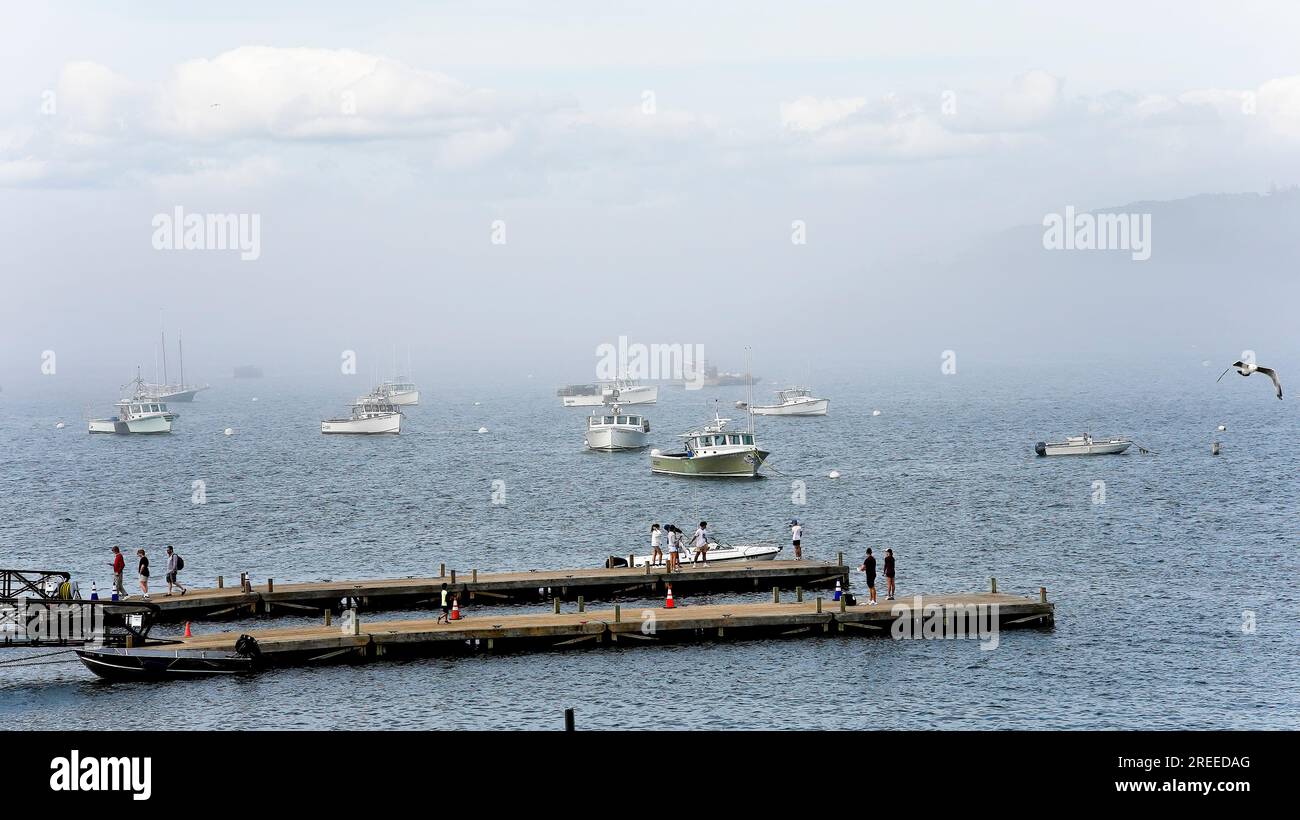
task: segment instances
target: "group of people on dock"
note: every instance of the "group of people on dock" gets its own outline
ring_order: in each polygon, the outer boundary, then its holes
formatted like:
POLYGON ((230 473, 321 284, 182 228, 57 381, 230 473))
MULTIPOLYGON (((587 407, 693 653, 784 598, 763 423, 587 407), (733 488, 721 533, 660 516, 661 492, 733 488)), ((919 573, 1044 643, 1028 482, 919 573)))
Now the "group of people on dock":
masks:
MULTIPOLYGON (((859 568, 866 576, 867 585, 869 590, 869 604, 878 604, 876 590, 877 562, 871 548, 867 548, 863 564, 859 568)), ((895 600, 895 558, 891 548, 887 548, 885 552, 883 571, 886 579, 886 600, 895 600)))
MULTIPOLYGON (((171 595, 174 587, 179 589, 182 596, 189 590, 178 581, 178 574, 184 567, 184 559, 169 545, 165 547, 166 567, 165 579, 168 587, 166 595, 171 595)), ((119 546, 112 546, 113 559, 110 563, 113 575, 113 583, 112 594, 115 600, 118 596, 125 599, 124 578, 126 559, 119 546)), ((148 584, 150 576, 150 562, 144 549, 136 550, 138 580, 142 596, 146 600, 150 599, 148 584)))
MULTIPOLYGON (((681 570, 681 554, 684 550, 685 533, 674 524, 666 524, 662 526, 658 523, 652 523, 650 532, 652 553, 651 566, 665 566, 668 573, 681 570), (665 546, 667 550, 666 556, 664 550, 665 546)), ((691 537, 691 547, 694 551, 690 563, 707 562, 707 555, 711 542, 706 521, 701 521, 691 537)))

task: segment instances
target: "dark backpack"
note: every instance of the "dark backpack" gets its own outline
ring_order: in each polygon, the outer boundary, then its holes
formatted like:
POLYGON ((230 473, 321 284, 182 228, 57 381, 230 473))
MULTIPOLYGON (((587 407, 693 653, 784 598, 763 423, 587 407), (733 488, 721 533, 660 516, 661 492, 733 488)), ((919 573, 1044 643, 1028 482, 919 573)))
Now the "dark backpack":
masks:
POLYGON ((176 554, 177 562, 177 571, 183 570, 185 565, 184 559, 180 554, 176 554))

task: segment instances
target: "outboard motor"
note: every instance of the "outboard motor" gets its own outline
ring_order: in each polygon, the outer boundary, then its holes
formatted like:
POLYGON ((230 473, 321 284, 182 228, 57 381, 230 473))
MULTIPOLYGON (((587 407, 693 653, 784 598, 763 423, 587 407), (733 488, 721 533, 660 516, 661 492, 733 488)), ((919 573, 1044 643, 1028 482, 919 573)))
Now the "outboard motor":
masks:
POLYGON ((1038 456, 1046 456, 1046 442, 1038 442, 1035 446, 1035 451, 1038 456))
POLYGON ((613 556, 608 556, 606 563, 606 568, 626 568, 628 565, 627 559, 623 557, 613 556))
POLYGON ((256 660, 260 658, 260 648, 257 641, 253 636, 246 634, 241 634, 235 644, 235 652, 241 656, 248 657, 256 660))

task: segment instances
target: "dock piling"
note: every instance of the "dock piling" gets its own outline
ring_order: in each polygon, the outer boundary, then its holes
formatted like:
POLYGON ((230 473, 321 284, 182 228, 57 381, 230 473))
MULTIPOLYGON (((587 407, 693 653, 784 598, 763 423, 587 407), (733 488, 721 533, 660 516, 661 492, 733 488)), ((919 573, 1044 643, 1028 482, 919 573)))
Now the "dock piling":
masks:
POLYGON ((780 592, 779 587, 775 586, 772 589, 772 601, 775 605, 775 603, 780 603, 780 592))
POLYGON ((216 587, 220 589, 224 588, 224 576, 217 576, 216 587))
POLYGON ((621 608, 619 604, 615 604, 614 609, 614 623, 621 623, 621 608))
POLYGON ((575 714, 573 708, 566 708, 564 711, 564 724, 566 732, 575 732, 575 714))
POLYGON ((476 568, 472 570, 472 582, 477 584, 478 580, 478 571, 476 568))
POLYGON ((837 566, 844 566, 844 554, 842 551, 838 552, 837 561, 837 566))
POLYGON ((585 603, 584 596, 579 595, 577 599, 578 611, 581 612, 585 612, 585 603))
POLYGON ((442 578, 446 576, 446 566, 443 562, 440 566, 439 578, 442 578))
POLYGON ((561 613, 561 603, 560 598, 557 596, 553 598, 553 613, 557 615, 561 613))
POLYGON ((796 600, 799 604, 803 602, 803 587, 796 587, 795 591, 796 593, 796 600))
POLYGON ((327 627, 331 625, 332 619, 332 611, 328 609, 324 609, 324 625, 327 627))
POLYGON ((456 582, 456 570, 453 568, 450 572, 450 582, 453 586, 456 582))
POLYGON ((816 599, 816 610, 817 614, 821 614, 823 610, 823 598, 819 596, 816 599))
POLYGON ((1040 603, 1047 603, 1047 591, 1045 587, 1040 587, 1040 603))
POLYGON ((267 583, 267 592, 272 594, 273 590, 273 579, 268 576, 267 583))
POLYGON ((997 593, 997 584, 996 577, 991 577, 991 592, 995 594, 997 593))

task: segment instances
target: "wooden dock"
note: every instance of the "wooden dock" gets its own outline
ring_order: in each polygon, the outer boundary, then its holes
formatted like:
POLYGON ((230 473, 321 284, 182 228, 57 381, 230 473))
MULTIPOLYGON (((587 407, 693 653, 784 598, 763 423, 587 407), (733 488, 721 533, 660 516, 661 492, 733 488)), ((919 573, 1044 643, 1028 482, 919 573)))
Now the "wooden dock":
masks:
MULTIPOLYGON (((1043 591, 1038 599, 998 593, 923 596, 851 606, 825 598, 782 596, 782 602, 677 606, 673 609, 635 607, 582 611, 536 614, 508 614, 498 611, 439 625, 433 619, 385 621, 346 617, 331 625, 253 631, 263 664, 269 667, 308 665, 331 662, 360 662, 386 656, 460 655, 499 652, 544 651, 574 647, 624 646, 689 641, 716 641, 854 634, 899 637, 896 624, 907 621, 908 633, 900 637, 950 637, 945 633, 926 633, 934 617, 943 622, 935 629, 964 627, 962 634, 971 639, 988 637, 980 632, 980 624, 998 630, 1022 627, 1052 627, 1055 610, 1043 591)), ((241 632, 199 634, 159 648, 232 652, 241 632)))
POLYGON ((786 560, 775 560, 695 566, 684 564, 682 570, 666 576, 662 568, 589 568, 496 573, 446 571, 438 577, 279 583, 273 579, 241 587, 237 579, 232 585, 203 589, 191 588, 186 595, 153 595, 150 601, 159 608, 159 621, 168 622, 263 615, 316 614, 353 608, 363 611, 436 608, 442 583, 460 595, 461 606, 471 610, 475 603, 534 603, 555 599, 575 602, 580 595, 585 601, 664 597, 667 581, 680 595, 799 588, 833 588, 838 579, 847 588, 850 568, 840 563, 786 560))

